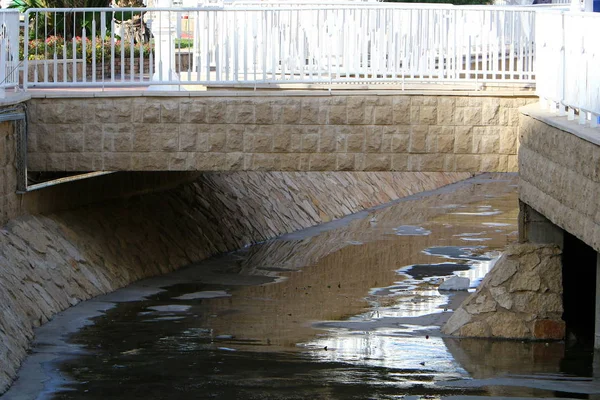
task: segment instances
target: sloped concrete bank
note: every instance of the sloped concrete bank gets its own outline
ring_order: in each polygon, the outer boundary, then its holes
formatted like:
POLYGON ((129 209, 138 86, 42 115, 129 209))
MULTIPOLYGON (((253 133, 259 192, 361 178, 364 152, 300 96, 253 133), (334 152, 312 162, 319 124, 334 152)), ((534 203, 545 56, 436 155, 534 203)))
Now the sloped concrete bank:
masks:
POLYGON ((0 367, 0 393, 4 392, 14 378, 34 334, 34 328, 48 321, 56 313, 83 300, 115 290, 139 279, 165 273, 216 254, 233 250, 283 234, 339 218, 352 213, 416 193, 435 189, 471 177, 470 173, 415 173, 383 172, 285 173, 239 172, 227 174, 206 174, 170 190, 108 201, 102 204, 43 215, 23 215, 10 221, 0 229, 0 367))

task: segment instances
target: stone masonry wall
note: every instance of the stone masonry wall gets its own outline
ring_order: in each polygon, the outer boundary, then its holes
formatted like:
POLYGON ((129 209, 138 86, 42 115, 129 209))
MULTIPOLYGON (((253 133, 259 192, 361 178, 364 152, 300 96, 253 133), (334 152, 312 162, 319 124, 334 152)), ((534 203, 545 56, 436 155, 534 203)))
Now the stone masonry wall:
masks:
POLYGON ((29 169, 35 171, 82 171, 115 170, 151 171, 164 170, 230 171, 247 170, 282 171, 404 171, 427 172, 437 171, 498 172, 517 171, 517 139, 518 107, 536 100, 526 94, 516 97, 485 94, 477 95, 431 95, 352 92, 311 92, 282 95, 269 92, 208 92, 188 92, 180 97, 150 95, 114 98, 106 97, 42 98, 30 100, 28 104, 29 128, 29 169))
POLYGON ((563 294, 561 252, 557 246, 524 244, 510 246, 479 285, 475 293, 471 294, 452 315, 442 329, 445 334, 467 337, 524 339, 545 340, 563 340, 565 335, 565 323, 562 319, 563 310, 562 293, 563 294))
POLYGON ((0 122, 0 225, 16 214, 15 210, 18 206, 18 197, 16 193, 17 180, 15 164, 16 150, 16 141, 13 122, 0 122))
MULTIPOLYGON (((141 278, 165 273, 215 254, 232 250, 282 234, 321 223, 411 194, 434 189, 470 177, 469 173, 336 172, 280 173, 251 172, 209 173, 198 176, 193 182, 182 184, 171 190, 119 199, 103 204, 43 215, 24 215, 9 222, 0 229, 0 373, 0 394, 10 384, 24 358, 35 327, 46 322, 56 313, 83 300, 115 290, 141 278)), ((118 174, 106 176, 106 187, 117 180, 118 174)))
MULTIPOLYGON (((600 251, 600 204, 597 200, 600 196, 600 145, 585 140, 567 131, 559 129, 529 115, 520 115, 520 134, 521 146, 519 152, 519 165, 520 183, 519 194, 520 200, 529 205, 542 214, 555 224, 579 238, 597 251, 600 251)), ((535 116, 538 108, 529 108, 525 112, 535 116)))

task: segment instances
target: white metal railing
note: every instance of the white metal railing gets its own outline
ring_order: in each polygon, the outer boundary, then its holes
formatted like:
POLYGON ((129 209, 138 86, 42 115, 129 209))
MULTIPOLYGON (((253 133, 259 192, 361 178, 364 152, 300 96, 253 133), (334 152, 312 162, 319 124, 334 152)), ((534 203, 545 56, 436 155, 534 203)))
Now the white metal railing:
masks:
POLYGON ((538 15, 537 25, 538 35, 537 51, 537 75, 536 90, 543 106, 551 105, 552 109, 557 110, 561 115, 568 114, 569 119, 574 119, 576 111, 579 115, 579 123, 584 125, 587 121, 595 128, 598 124, 598 117, 600 113, 600 42, 595 34, 600 24, 600 15, 593 13, 571 12, 543 12, 538 15))
POLYGON ((19 12, 10 10, 0 10, 0 97, 4 97, 6 88, 16 88, 19 84, 19 77, 18 73, 19 65, 19 12))
POLYGON ((337 4, 284 6, 273 1, 269 7, 252 5, 192 8, 155 8, 31 9, 25 13, 25 37, 29 38, 25 52, 23 87, 93 86, 202 85, 313 83, 365 83, 388 82, 533 84, 534 80, 534 34, 535 12, 532 8, 478 6, 468 7, 361 2, 337 4), (155 36, 151 43, 141 44, 141 34, 130 26, 132 21, 146 21, 155 36), (160 41, 166 33, 174 43, 160 41), (183 48, 190 41, 192 48, 183 48))

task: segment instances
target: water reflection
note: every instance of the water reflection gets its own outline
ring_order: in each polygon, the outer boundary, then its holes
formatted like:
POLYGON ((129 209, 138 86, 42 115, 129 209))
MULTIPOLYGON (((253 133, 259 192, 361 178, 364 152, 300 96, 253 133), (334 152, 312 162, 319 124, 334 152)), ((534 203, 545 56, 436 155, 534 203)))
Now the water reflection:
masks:
MULTIPOLYGON (((492 389, 453 387, 438 384, 458 378, 487 377, 506 372, 534 374, 560 372, 560 349, 554 345, 540 349, 529 343, 510 351, 501 346, 439 338, 439 327, 468 293, 438 292, 437 285, 449 275, 465 276, 476 282, 491 268, 502 247, 516 239, 517 199, 513 180, 482 180, 455 191, 446 191, 410 199, 357 218, 285 237, 205 262, 165 277, 138 283, 135 290, 162 287, 162 291, 138 301, 120 302, 69 339, 86 350, 88 354, 62 361, 58 367, 69 382, 48 390, 54 398, 129 398, 133 397, 222 398, 395 398, 409 394, 437 396, 460 394, 483 395, 497 393, 492 389), (474 244, 463 239, 478 237, 487 239, 474 244), (519 369, 517 359, 530 367, 519 369)), ((515 395, 531 395, 531 390, 511 387, 500 392, 515 395)))

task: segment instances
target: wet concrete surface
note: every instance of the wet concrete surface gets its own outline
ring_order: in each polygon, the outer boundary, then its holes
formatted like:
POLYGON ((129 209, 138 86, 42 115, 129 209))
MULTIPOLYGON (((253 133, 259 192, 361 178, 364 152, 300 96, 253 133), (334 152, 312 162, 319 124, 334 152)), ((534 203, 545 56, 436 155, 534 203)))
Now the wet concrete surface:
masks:
POLYGON ((515 241, 518 208, 515 175, 481 176, 434 192, 409 197, 392 204, 203 262, 167 276, 146 280, 111 294, 81 304, 61 314, 37 331, 35 345, 12 389, 1 399, 189 398, 254 399, 378 399, 407 398, 554 397, 587 398, 600 392, 600 386, 593 377, 592 354, 588 349, 565 348, 564 343, 497 341, 440 337, 439 328, 468 294, 437 291, 442 279, 452 275, 470 277, 474 288, 507 244, 515 241))

